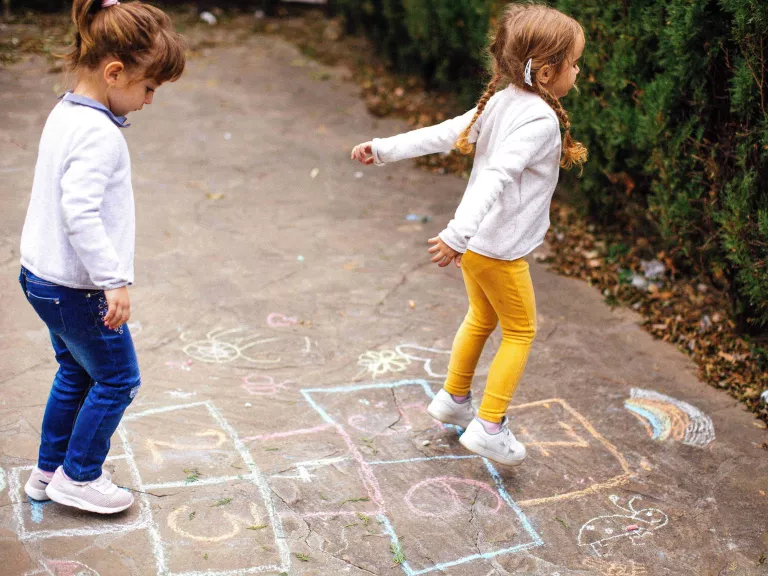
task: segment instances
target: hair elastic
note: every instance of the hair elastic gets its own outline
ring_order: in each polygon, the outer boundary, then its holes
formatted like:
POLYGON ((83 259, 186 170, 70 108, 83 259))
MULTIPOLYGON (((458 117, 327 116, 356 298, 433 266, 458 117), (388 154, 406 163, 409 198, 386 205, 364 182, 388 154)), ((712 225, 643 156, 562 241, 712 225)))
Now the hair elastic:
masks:
MULTIPOLYGON (((525 65, 524 76, 524 83, 530 86, 533 86, 531 78, 531 74, 532 58, 529 58, 525 65)), ((104 1, 110 1, 106 0, 104 1)))
POLYGON ((119 0, 102 0, 101 5, 102 8, 106 8, 114 5, 118 5, 120 4, 119 0))

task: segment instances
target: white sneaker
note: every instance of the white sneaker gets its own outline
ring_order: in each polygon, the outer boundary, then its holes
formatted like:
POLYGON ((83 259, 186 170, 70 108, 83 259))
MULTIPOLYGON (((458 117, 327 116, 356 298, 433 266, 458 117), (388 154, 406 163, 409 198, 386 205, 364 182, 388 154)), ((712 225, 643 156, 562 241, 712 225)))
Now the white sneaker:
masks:
POLYGON ((501 424, 501 430, 495 434, 489 434, 479 420, 473 419, 459 440, 462 445, 472 452, 504 465, 513 466, 521 464, 526 456, 526 450, 524 445, 518 441, 508 428, 508 420, 506 415, 501 424))
POLYGON ((35 466, 28 480, 25 485, 24 490, 29 498, 39 501, 46 501, 50 500, 46 493, 46 489, 52 478, 45 475, 42 470, 35 466))
POLYGON ((134 501, 133 495, 129 492, 120 488, 112 483, 110 474, 105 471, 98 479, 87 482, 79 482, 68 479, 63 472, 63 468, 59 466, 46 489, 47 496, 52 500, 60 504, 77 508, 83 510, 103 514, 111 514, 123 511, 132 505, 134 501))
POLYGON ((474 419, 475 415, 471 400, 471 392, 466 402, 459 403, 453 400, 452 396, 443 388, 436 395, 427 408, 427 412, 434 418, 441 422, 458 426, 466 429, 474 419))

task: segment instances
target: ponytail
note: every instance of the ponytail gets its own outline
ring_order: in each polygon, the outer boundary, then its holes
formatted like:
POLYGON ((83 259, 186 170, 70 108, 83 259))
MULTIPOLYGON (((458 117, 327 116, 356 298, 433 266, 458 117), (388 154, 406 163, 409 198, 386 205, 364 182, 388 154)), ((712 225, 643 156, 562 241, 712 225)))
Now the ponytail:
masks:
POLYGON ((74 41, 65 57, 70 69, 97 68, 104 58, 113 57, 119 60, 128 68, 141 67, 144 77, 155 79, 159 83, 177 80, 185 68, 184 42, 181 36, 174 31, 169 17, 160 9, 138 1, 121 4, 115 0, 73 0, 72 19, 76 29, 74 41))

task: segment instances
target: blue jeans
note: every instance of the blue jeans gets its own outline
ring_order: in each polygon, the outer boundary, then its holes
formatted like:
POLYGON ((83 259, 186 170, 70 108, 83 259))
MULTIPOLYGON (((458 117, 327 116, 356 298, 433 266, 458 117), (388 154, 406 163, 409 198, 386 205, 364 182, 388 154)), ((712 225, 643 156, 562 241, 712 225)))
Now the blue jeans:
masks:
POLYGON ((137 393, 141 383, 135 350, 127 325, 112 331, 101 320, 108 310, 103 291, 68 288, 40 279, 22 266, 19 281, 27 299, 48 328, 59 368, 54 380, 44 414, 38 462, 39 469, 52 472, 62 465, 67 476, 76 481, 90 481, 100 477, 102 465, 110 449, 110 440, 128 406, 137 393))

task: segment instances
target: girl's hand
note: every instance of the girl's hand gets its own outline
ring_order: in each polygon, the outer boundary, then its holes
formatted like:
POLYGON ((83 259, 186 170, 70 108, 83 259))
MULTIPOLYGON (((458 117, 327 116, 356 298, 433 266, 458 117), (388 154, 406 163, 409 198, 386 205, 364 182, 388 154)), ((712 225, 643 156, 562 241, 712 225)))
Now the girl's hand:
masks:
POLYGON ((354 147, 351 153, 351 160, 357 160, 365 165, 369 165, 374 163, 374 158, 372 154, 372 143, 371 141, 362 143, 354 147))
POLYGON ((440 239, 439 236, 428 239, 428 243, 432 245, 428 250, 429 254, 433 254, 431 261, 438 264, 441 268, 449 265, 452 260, 455 261, 456 267, 460 267, 460 263, 462 258, 462 254, 454 250, 440 239))
POLYGON ((127 286, 115 289, 104 291, 108 306, 107 313, 103 319, 105 326, 113 330, 128 322, 130 315, 130 300, 127 286))

